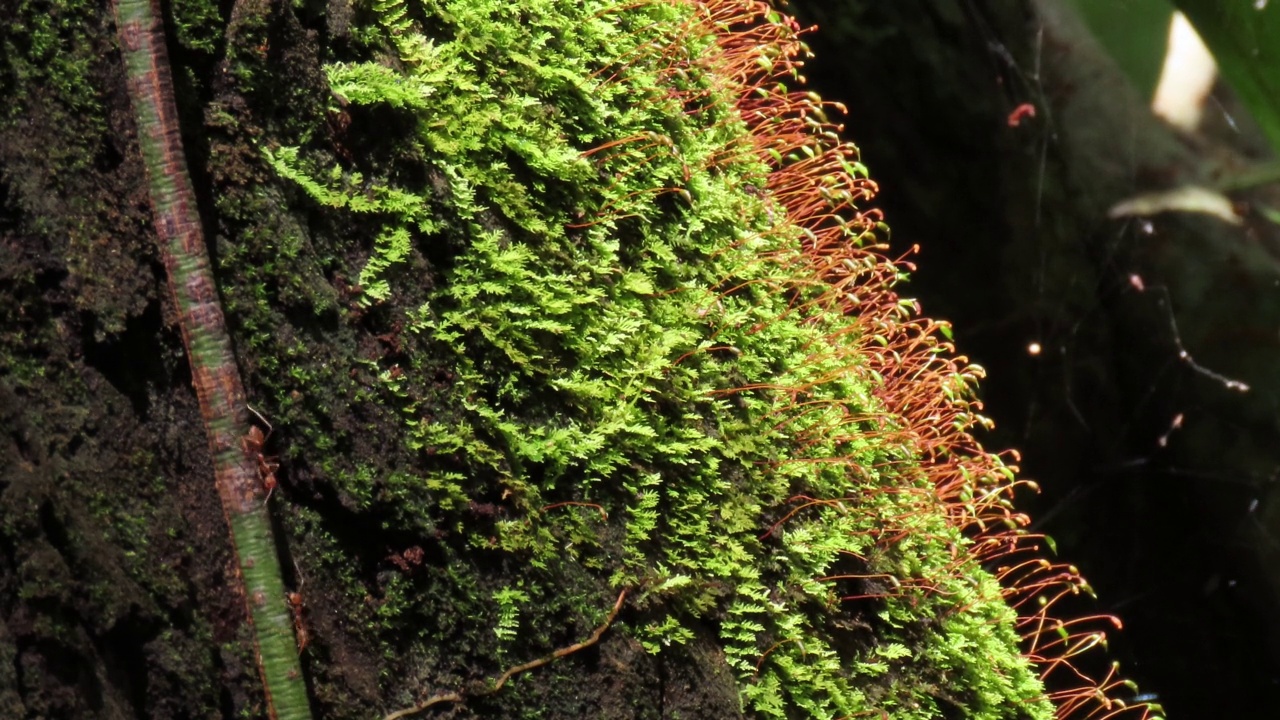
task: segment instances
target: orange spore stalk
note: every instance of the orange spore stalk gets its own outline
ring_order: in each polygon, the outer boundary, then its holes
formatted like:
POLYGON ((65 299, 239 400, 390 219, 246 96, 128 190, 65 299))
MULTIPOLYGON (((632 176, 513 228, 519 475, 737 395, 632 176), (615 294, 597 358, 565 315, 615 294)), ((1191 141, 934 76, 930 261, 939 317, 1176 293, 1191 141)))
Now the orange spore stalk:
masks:
MULTIPOLYGON (((686 43, 674 42, 659 50, 671 88, 688 87, 680 82, 690 63, 706 68, 718 87, 671 91, 691 114, 722 95, 734 98, 737 114, 750 130, 742 143, 711 159, 712 163, 749 160, 766 170, 749 192, 759 192, 776 221, 770 232, 798 233, 802 253, 761 258, 784 265, 796 276, 795 286, 821 286, 821 292, 792 306, 793 313, 820 309, 856 317, 854 329, 833 338, 850 370, 880 378, 874 394, 884 411, 880 418, 850 417, 819 428, 805 422, 803 434, 825 433, 865 438, 870 430, 911 457, 930 491, 917 499, 923 512, 942 512, 972 541, 955 555, 949 571, 973 572, 980 564, 992 568, 1007 601, 1017 612, 1025 656, 1037 666, 1060 719, 1153 718, 1156 709, 1144 703, 1128 704, 1112 696, 1132 684, 1120 678, 1114 664, 1101 676, 1088 674, 1075 659, 1106 644, 1106 630, 1120 628, 1119 620, 1106 614, 1060 620, 1054 610, 1062 598, 1092 592, 1075 567, 1050 561, 1044 537, 1026 531, 1030 518, 1012 509, 1015 488, 1035 484, 1015 479, 1016 468, 981 446, 971 433, 975 426, 989 424, 972 392, 983 371, 954 350, 947 325, 921 316, 918 304, 900 297, 894 286, 913 265, 885 255, 880 212, 856 207, 876 195, 877 185, 865 175, 855 146, 839 139, 843 128, 828 117, 846 109, 804 90, 801 69, 808 53, 797 21, 756 0, 688 0, 695 11, 688 22, 673 33, 677 38, 695 34, 714 36, 715 49, 696 58, 688 57, 686 43)), ((805 396, 809 386, 767 388, 790 397, 790 411, 779 423, 794 423, 811 410, 805 396)), ((853 499, 796 496, 793 509, 763 533, 765 538, 806 508, 853 499)), ((886 548, 912 531, 909 518, 899 518, 898 527, 883 527, 875 542, 886 548)), ((645 150, 664 145, 653 137, 639 136, 596 148, 596 154, 621 144, 642 143, 645 150)), ((924 577, 893 585, 892 594, 932 588, 924 577)), ((762 389, 756 384, 737 391, 762 389)))

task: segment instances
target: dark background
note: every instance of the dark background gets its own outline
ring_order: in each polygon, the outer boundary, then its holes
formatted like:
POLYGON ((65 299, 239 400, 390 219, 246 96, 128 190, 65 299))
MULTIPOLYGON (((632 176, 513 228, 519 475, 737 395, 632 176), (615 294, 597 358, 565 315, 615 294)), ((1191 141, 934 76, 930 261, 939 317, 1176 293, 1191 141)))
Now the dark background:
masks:
MULTIPOLYGON (((1109 220, 1105 209, 1133 194, 1195 176, 1216 146, 1213 137, 1188 141, 1159 124, 1090 38, 1038 9, 1045 4, 977 1, 792 2, 802 21, 820 26, 808 39, 816 57, 805 67, 811 86, 826 98, 848 104, 847 131, 878 183, 897 253, 918 244, 917 270, 903 294, 921 298, 926 314, 955 322, 958 348, 990 372, 981 392, 997 428, 984 439, 990 449, 1019 448, 1025 476, 1041 482, 1041 496, 1023 498, 1038 531, 1055 537, 1062 558, 1078 565, 1100 596, 1075 610, 1119 615, 1126 628, 1112 637, 1112 654, 1144 693, 1154 694, 1172 718, 1246 717, 1270 706, 1280 685, 1275 640, 1275 533, 1267 528, 1266 511, 1276 468, 1275 396, 1266 372, 1277 356, 1268 289, 1274 286, 1274 226, 1251 217, 1241 228, 1186 214, 1109 220), (1023 102, 1036 106, 1036 114, 1011 127, 1008 117, 1023 102), (1250 383, 1249 394, 1231 390, 1226 378, 1250 383), (1200 369, 1178 356, 1185 348, 1200 369)), ((1258 147, 1251 137, 1233 137, 1238 148, 1258 147)), ((1231 108, 1225 87, 1214 98, 1231 108)))

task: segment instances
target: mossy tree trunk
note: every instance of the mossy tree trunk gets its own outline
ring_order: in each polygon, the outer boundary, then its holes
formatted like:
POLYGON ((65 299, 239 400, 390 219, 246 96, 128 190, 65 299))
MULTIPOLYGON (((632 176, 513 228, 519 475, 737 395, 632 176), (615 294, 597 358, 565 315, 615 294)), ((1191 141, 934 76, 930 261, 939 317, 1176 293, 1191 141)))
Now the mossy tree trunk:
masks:
MULTIPOLYGON (((825 108, 789 86, 791 26, 776 18, 755 36, 741 20, 770 18, 752 3, 275 2, 186 0, 165 6, 177 115, 195 187, 170 231, 207 228, 213 273, 192 288, 222 302, 241 377, 276 429, 263 452, 280 458, 272 511, 308 644, 301 658, 318 715, 352 719, 417 707, 458 717, 629 718, 835 715, 834 707, 905 717, 1043 717, 1049 713, 993 577, 962 549, 981 504, 1015 526, 1021 519, 996 501, 1013 490, 998 459, 984 454, 968 465, 971 371, 945 358, 946 344, 915 325, 886 280, 898 271, 863 246, 874 218, 822 214, 865 197, 868 184, 853 152, 818 140, 825 108), (911 377, 884 383, 894 351, 854 355, 877 332, 884 345, 910 339, 911 377), (938 427, 902 428, 907 410, 946 420, 938 427), (950 475, 936 483, 916 463, 925 453, 950 475), (808 202, 804 229, 779 221, 808 202), (743 116, 779 132, 747 136, 743 116)), ((27 0, 0 22, 0 90, 11 100, 0 116, 0 415, 7 432, 0 447, 0 715, 62 717, 259 717, 267 714, 222 507, 265 515, 244 449, 243 391, 223 396, 231 422, 211 446, 189 380, 201 343, 163 322, 193 309, 164 292, 170 256, 155 251, 149 211, 175 208, 152 188, 177 155, 135 134, 124 58, 105 4, 27 0), (225 449, 246 490, 221 497, 209 481, 225 449)), ((1090 632, 1046 645, 1096 644, 1090 632)), ((287 636, 290 620, 276 612, 272 629, 287 636)), ((231 372, 224 343, 214 364, 231 372)))
MULTIPOLYGON (((268 717, 235 558, 215 477, 215 467, 179 326, 166 321, 183 313, 166 292, 166 265, 156 246, 151 191, 109 3, 33 1, 0 13, 0 87, 9 101, 0 115, 0 542, 0 717, 155 718, 268 717)), ((391 497, 372 504, 323 480, 325 473, 393 472, 404 459, 393 411, 379 402, 338 400, 359 384, 377 385, 361 361, 398 340, 389 319, 354 302, 358 265, 342 261, 348 235, 368 226, 326 226, 312 238, 310 213, 290 207, 291 187, 268 170, 254 139, 265 131, 340 133, 339 118, 328 114, 319 42, 351 43, 341 30, 352 9, 336 2, 326 21, 306 8, 245 0, 224 17, 217 3, 165 3, 178 114, 196 191, 184 210, 202 215, 238 361, 275 431, 265 450, 282 456, 273 512, 294 565, 283 568, 290 588, 300 591, 310 642, 301 659, 322 717, 366 719, 451 690, 478 697, 454 711, 457 717, 512 717, 536 707, 543 717, 742 717, 738 689, 708 628, 658 658, 611 632, 548 672, 516 675, 494 699, 484 698, 483 682, 525 662, 591 638, 619 594, 588 577, 564 576, 562 596, 522 619, 536 634, 499 661, 449 673, 453 660, 491 654, 496 641, 488 617, 491 593, 517 574, 502 562, 468 559, 448 542, 452 530, 421 526, 391 497), (303 436, 335 449, 337 461, 296 455, 290 445, 303 436), (429 626, 438 638, 429 656, 408 654, 408 641, 429 626), (420 694, 403 692, 417 678, 420 694)), ((492 525, 494 497, 458 509, 471 524, 492 525)), ((427 385, 447 386, 453 367, 422 368, 427 385)), ((243 414, 228 433, 239 463, 243 414)), ((260 497, 250 511, 266 513, 260 497)))

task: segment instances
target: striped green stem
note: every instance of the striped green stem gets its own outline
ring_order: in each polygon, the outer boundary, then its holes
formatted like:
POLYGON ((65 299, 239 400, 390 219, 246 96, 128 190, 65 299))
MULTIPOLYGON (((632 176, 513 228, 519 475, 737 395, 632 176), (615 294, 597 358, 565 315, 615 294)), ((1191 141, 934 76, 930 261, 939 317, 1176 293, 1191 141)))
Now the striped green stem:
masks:
POLYGON ((140 144, 148 176, 154 223, 192 373, 194 386, 213 456, 216 485, 231 533, 256 646, 270 717, 285 720, 303 720, 311 717, 276 547, 265 502, 266 491, 258 469, 257 449, 244 441, 250 426, 245 396, 221 307, 182 147, 171 75, 157 0, 116 0, 114 10, 140 144))

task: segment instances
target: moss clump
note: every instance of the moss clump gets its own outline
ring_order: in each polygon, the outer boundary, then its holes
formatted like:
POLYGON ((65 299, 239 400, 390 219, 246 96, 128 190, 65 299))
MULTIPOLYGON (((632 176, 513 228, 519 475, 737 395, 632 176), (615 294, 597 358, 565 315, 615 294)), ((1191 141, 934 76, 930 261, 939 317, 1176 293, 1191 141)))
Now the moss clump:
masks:
MULTIPOLYGON (((397 695, 466 682, 468 664, 496 668, 579 637, 606 613, 607 587, 636 589, 623 628, 651 653, 668 653, 711 628, 752 712, 768 717, 827 717, 884 711, 896 717, 1049 717, 1040 686, 1023 658, 999 587, 962 553, 966 543, 876 395, 881 379, 856 351, 868 329, 856 316, 832 310, 833 289, 815 271, 804 218, 793 218, 769 179, 777 168, 801 168, 805 159, 757 153, 738 98, 751 90, 703 58, 723 56, 724 36, 693 4, 406 2, 377 1, 356 19, 361 44, 338 44, 324 69, 342 134, 325 143, 319 130, 260 140, 265 161, 310 197, 322 236, 341 226, 353 230, 339 263, 359 284, 340 312, 347 321, 386 331, 335 371, 326 392, 359 406, 373 428, 398 427, 383 462, 351 463, 334 450, 359 445, 355 428, 325 428, 327 412, 297 417, 296 468, 357 513, 377 513, 385 532, 431 544, 427 585, 408 568, 381 583, 374 603, 385 650, 418 670, 387 688, 397 695), (485 622, 465 628, 449 620, 460 603, 485 622)), ((289 341, 262 336, 261 383, 284 391, 289 341)), ((527 702, 519 685, 491 700, 513 713, 527 702)), ((866 243, 863 224, 845 224, 847 244, 866 243)), ((297 227, 267 242, 307 242, 297 227)))

